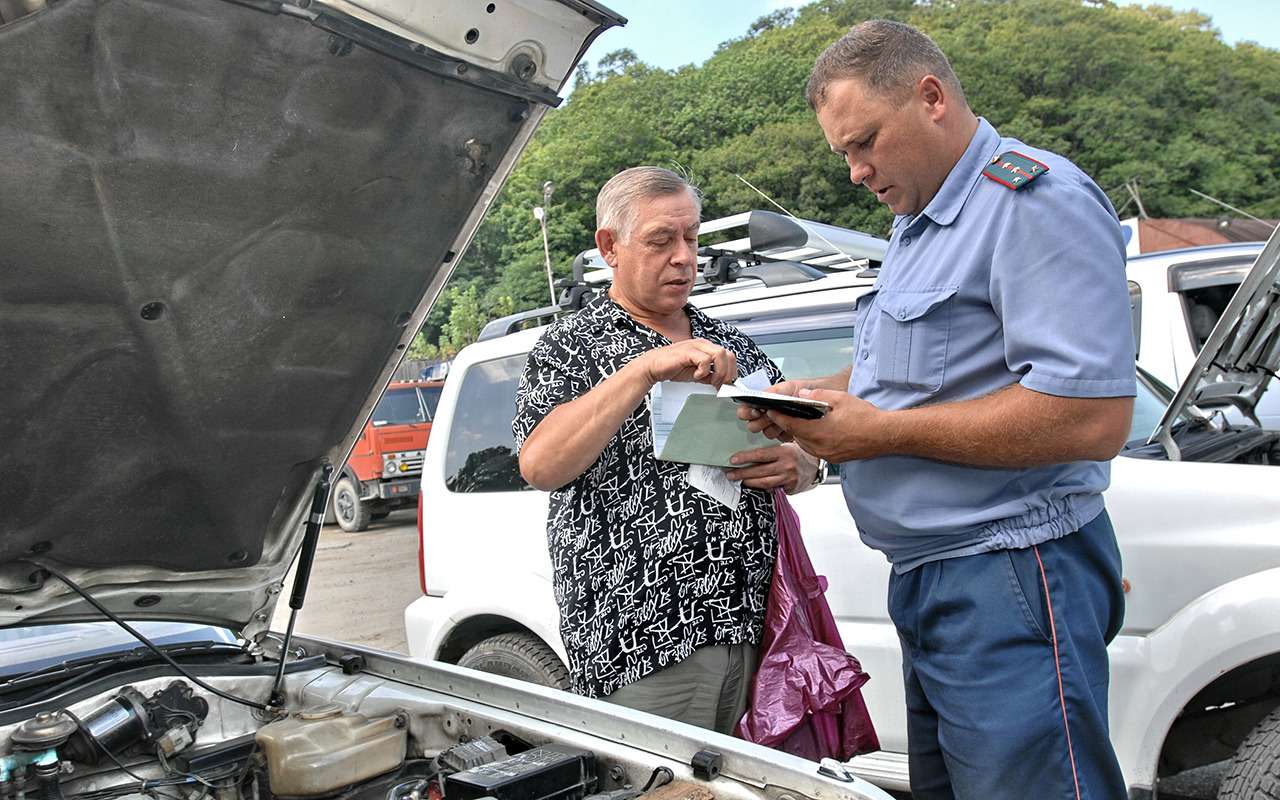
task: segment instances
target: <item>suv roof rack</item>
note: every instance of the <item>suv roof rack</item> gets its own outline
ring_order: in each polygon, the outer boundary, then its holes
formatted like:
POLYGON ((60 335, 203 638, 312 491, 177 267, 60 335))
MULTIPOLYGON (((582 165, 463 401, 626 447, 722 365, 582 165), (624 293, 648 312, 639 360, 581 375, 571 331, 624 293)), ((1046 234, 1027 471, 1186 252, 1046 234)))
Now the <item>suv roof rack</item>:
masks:
POLYGON ((567 311, 561 305, 544 307, 528 311, 520 312, 490 321, 483 327, 476 341, 485 341, 505 336, 528 327, 534 327, 545 324, 549 324, 556 316, 567 311))
MULTIPOLYGON (((857 269, 859 277, 874 277, 888 247, 883 239, 845 228, 758 209, 704 222, 700 227, 699 238, 744 228, 747 235, 699 248, 698 255, 701 268, 692 292, 703 293, 745 279, 757 281, 771 287, 813 281, 832 273, 857 269)), ((482 329, 478 342, 498 338, 530 326, 548 323, 560 314, 575 311, 610 286, 613 270, 605 264, 597 248, 579 252, 572 265, 572 278, 555 282, 561 290, 559 304, 514 314, 490 322, 482 329)))

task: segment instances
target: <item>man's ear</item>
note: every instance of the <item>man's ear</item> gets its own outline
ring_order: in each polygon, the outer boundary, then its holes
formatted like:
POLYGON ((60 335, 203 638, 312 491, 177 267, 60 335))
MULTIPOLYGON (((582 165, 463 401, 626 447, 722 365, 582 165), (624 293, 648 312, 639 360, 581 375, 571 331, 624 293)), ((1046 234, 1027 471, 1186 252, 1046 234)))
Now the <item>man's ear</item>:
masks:
POLYGON ((935 75, 927 74, 917 83, 916 92, 918 99, 923 102, 927 115, 932 121, 937 122, 946 114, 951 101, 947 87, 935 75))
POLYGON ((617 255, 616 250, 617 240, 612 230, 604 228, 596 229, 595 236, 595 242, 603 258, 610 267, 616 267, 617 263, 617 255))

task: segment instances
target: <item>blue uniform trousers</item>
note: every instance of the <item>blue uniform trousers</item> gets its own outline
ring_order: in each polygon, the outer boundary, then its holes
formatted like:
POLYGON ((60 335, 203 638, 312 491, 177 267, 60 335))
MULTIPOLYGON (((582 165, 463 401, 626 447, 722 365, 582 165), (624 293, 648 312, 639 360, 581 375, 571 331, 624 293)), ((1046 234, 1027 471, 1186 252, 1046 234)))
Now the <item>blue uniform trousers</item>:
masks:
POLYGON ((1125 798, 1127 791, 1109 738, 1107 713, 1109 673, 1106 645, 1120 630, 1124 607, 1120 555, 1106 511, 1076 532, 1031 548, 999 551, 932 562, 890 578, 889 609, 902 643, 908 717, 909 761, 913 800, 956 798, 963 800, 1080 800, 1125 798))

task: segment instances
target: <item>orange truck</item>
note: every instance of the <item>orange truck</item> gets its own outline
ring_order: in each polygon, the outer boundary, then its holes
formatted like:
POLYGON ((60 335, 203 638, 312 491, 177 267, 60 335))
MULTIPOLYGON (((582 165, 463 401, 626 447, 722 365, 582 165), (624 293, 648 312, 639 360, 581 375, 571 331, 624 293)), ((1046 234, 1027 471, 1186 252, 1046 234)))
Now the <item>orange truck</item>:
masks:
POLYGON ((443 385, 443 381, 398 381, 390 384, 368 420, 332 491, 330 505, 331 518, 345 531, 356 532, 367 529, 371 521, 383 519, 393 510, 416 506, 424 453, 443 385))

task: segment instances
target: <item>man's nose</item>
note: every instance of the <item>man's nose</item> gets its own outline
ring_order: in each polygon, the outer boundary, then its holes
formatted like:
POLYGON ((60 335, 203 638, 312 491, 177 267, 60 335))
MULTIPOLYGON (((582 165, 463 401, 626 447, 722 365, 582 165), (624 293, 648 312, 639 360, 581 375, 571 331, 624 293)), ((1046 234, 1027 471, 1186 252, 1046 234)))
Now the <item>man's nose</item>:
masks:
POLYGON ((677 247, 671 259, 672 264, 684 267, 696 263, 696 246, 686 243, 682 243, 681 246, 677 247))
POLYGON ((863 185, 868 178, 875 172, 866 162, 851 160, 849 161, 850 179, 854 185, 863 185))

